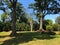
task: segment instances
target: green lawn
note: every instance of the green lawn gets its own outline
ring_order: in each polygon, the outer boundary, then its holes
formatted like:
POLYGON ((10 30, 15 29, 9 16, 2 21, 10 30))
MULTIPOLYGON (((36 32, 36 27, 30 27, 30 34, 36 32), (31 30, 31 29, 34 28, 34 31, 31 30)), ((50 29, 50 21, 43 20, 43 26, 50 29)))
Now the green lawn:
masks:
POLYGON ((39 32, 18 32, 16 36, 14 37, 9 36, 11 32, 0 32, 0 45, 60 45, 60 35, 54 35, 42 34, 39 32))

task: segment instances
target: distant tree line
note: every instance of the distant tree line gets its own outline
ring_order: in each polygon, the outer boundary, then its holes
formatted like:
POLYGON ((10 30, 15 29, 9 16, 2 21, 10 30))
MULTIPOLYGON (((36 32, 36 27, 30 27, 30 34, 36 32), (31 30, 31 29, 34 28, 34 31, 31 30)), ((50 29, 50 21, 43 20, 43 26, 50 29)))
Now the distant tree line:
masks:
MULTIPOLYGON (((23 18, 21 17, 23 19, 17 20, 16 27, 16 31, 31 31, 30 20, 26 17, 28 15, 23 15, 23 18)), ((58 21, 54 23, 52 22, 54 21, 47 19, 48 20, 44 20, 44 22, 43 26, 44 30, 49 31, 60 31, 60 16, 58 16, 55 21, 58 21)), ((0 21, 0 31, 11 31, 12 29, 12 25, 11 22, 12 24, 11 20, 9 21, 3 22, 3 21, 4 20, 0 21)), ((39 24, 31 18, 33 21, 33 30, 32 31, 37 31, 39 27, 39 24)), ((2 18, 3 18, 3 17, 2 16, 2 18)))

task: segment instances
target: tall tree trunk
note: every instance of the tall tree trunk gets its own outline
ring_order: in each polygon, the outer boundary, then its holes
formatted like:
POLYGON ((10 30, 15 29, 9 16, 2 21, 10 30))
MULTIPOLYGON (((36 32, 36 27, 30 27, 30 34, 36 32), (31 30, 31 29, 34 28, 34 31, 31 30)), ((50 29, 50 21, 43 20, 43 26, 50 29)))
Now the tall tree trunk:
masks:
POLYGON ((15 35, 16 33, 16 8, 17 0, 10 0, 10 1, 12 4, 12 31, 11 35, 15 35))
POLYGON ((16 33, 16 18, 15 11, 13 11, 12 18, 12 31, 11 35, 15 35, 16 33))
POLYGON ((39 30, 42 31, 43 29, 43 15, 41 11, 40 16, 40 17, 39 21, 40 19, 39 23, 40 27, 39 25, 39 30))

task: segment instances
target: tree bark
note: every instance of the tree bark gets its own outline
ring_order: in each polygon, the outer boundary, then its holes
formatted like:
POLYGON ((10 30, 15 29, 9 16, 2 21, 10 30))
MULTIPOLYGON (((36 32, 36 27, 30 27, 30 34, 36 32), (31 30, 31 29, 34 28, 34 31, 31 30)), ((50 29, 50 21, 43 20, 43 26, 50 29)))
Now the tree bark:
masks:
POLYGON ((13 11, 12 18, 12 31, 11 35, 15 35, 16 33, 16 18, 15 11, 13 11))
POLYGON ((31 31, 32 33, 33 28, 33 24, 31 19, 30 23, 31 31))
POLYGON ((39 23, 40 27, 39 25, 39 30, 42 31, 43 29, 43 15, 41 11, 40 13, 40 17, 39 21, 40 19, 39 23))
POLYGON ((13 0, 14 1, 10 0, 11 3, 12 3, 12 32, 11 35, 13 35, 13 36, 16 35, 16 4, 17 4, 17 0, 13 0), (13 2, 13 3, 12 2, 13 2))

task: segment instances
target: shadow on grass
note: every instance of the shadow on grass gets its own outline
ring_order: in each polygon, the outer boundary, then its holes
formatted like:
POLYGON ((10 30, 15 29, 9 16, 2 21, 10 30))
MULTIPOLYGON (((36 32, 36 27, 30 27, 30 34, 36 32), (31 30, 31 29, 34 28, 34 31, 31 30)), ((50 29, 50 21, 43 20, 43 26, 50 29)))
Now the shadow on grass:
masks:
POLYGON ((10 35, 6 35, 4 36, 0 36, 0 38, 10 37, 8 36, 10 35))
POLYGON ((17 45, 22 43, 26 43, 35 39, 43 40, 46 39, 47 40, 55 38, 54 35, 44 34, 39 33, 41 32, 29 32, 25 33, 19 33, 15 36, 16 37, 8 40, 5 40, 3 44, 1 45, 17 45))

